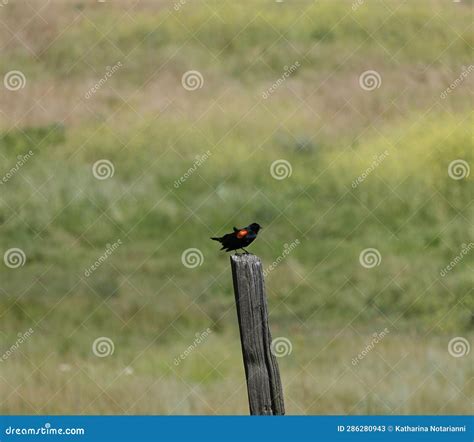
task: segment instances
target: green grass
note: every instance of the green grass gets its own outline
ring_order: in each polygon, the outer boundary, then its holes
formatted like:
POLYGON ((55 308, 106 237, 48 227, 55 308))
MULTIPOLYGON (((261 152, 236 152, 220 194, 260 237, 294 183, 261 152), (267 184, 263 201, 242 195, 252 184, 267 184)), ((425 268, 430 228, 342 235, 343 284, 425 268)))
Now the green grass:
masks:
MULTIPOLYGON (((450 162, 459 158, 472 165, 473 140, 468 78, 443 101, 439 96, 470 62, 472 39, 466 6, 432 2, 389 2, 363 5, 354 13, 349 2, 320 2, 294 7, 263 2, 254 10, 228 2, 213 2, 211 8, 187 4, 177 13, 168 4, 125 12, 124 5, 108 5, 108 11, 86 2, 50 11, 48 28, 39 18, 28 24, 23 41, 39 55, 36 59, 16 41, 9 42, 0 70, 22 69, 28 80, 24 90, 1 92, 0 177, 15 165, 18 156, 32 150, 35 154, 0 189, 0 251, 19 246, 26 254, 26 264, 18 270, 0 266, 0 354, 15 342, 18 333, 33 327, 35 334, 0 367, 0 413, 246 413, 245 392, 228 258, 208 238, 256 220, 265 227, 251 248, 268 268, 296 238, 300 243, 266 278, 273 335, 290 338, 294 352, 280 361, 289 413, 304 413, 469 413, 469 357, 454 359, 446 349, 453 336, 472 337, 472 254, 468 254, 443 278, 439 274, 472 238, 472 175, 456 182, 447 175, 450 162), (370 341, 373 333, 388 327, 391 333, 356 368, 350 362, 370 341), (99 336, 109 336, 115 343, 115 355, 100 360, 91 353, 91 344, 99 336), (204 87, 192 93, 181 88, 181 75, 194 68, 204 74, 204 87), (371 68, 381 73, 382 85, 371 93, 358 86, 359 74, 371 68), (114 177, 101 181, 93 177, 92 164, 104 158, 114 163, 114 177), (261 96, 295 60, 302 66, 265 101, 261 96), (205 257, 201 266, 190 270, 181 263, 183 250, 197 247, 205 257), (176 367, 173 362, 207 326, 212 335, 176 367), (89 101, 83 95, 120 59, 123 65, 89 101), (291 163, 292 176, 276 181, 270 174, 271 163, 282 158, 291 163), (381 253, 381 264, 369 270, 360 265, 359 254, 370 247, 381 253), (83 273, 119 238, 123 244, 88 278, 83 273), (177 189, 173 184, 208 150, 212 155, 177 189), (386 150, 388 156, 356 187, 351 184, 386 150), (134 372, 120 375, 127 366, 134 372)), ((8 23, 26 18, 16 5, 1 10, 8 23)))

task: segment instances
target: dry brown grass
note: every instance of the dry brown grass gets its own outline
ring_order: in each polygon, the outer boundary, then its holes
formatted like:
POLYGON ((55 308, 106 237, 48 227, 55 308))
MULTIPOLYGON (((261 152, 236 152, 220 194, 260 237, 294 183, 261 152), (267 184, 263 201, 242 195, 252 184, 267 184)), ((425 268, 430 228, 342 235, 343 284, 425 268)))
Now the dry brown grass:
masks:
MULTIPOLYGON (((245 381, 237 336, 224 336, 212 335, 176 368, 170 358, 174 349, 155 346, 131 366, 118 345, 113 355, 102 359, 90 355, 82 359, 72 356, 60 357, 52 348, 39 358, 29 352, 22 356, 23 349, 15 354, 2 371, 2 376, 9 381, 2 384, 1 413, 14 414, 30 413, 59 414, 247 414, 247 403, 245 381), (26 375, 25 365, 30 366, 32 370, 26 375)), ((447 340, 442 338, 436 340, 397 334, 395 329, 355 366, 350 361, 371 341, 372 336, 348 327, 322 335, 312 336, 292 332, 293 346, 291 355, 279 359, 288 414, 469 414, 471 409, 469 398, 472 394, 472 369, 464 358, 454 358, 447 352, 447 340)), ((177 355, 188 345, 183 342, 173 346, 177 355)))

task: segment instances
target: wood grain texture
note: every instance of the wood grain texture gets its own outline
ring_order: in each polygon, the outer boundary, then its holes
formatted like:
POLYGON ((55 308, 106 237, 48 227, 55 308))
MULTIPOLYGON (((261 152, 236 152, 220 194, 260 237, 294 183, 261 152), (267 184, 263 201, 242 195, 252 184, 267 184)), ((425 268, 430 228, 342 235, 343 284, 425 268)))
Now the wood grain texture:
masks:
POLYGON ((271 350, 272 340, 268 320, 268 313, 264 281, 261 261, 257 256, 250 254, 235 254, 230 257, 240 333, 244 365, 246 377, 250 411, 251 415, 285 415, 282 386, 277 361, 271 350))

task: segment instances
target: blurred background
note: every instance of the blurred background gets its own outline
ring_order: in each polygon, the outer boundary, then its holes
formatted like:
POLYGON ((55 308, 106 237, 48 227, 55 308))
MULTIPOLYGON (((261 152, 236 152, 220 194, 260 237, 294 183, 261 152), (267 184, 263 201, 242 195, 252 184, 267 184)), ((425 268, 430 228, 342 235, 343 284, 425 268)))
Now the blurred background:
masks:
POLYGON ((264 227, 250 250, 262 259, 265 270, 271 327, 281 372, 288 414, 466 414, 472 411, 472 262, 472 131, 472 1, 199 1, 2 1, 0 7, 0 253, 0 412, 6 414, 248 414, 247 397, 228 255, 209 239, 256 221, 264 227))

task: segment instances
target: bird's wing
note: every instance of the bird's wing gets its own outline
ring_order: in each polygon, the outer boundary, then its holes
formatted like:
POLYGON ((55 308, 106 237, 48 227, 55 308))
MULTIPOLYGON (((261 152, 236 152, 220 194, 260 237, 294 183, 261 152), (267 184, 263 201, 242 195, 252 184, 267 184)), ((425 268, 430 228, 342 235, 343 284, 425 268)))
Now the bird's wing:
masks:
POLYGON ((242 239, 240 238, 244 238, 249 232, 249 231, 245 229, 240 229, 242 230, 238 230, 236 233, 237 238, 242 239))

